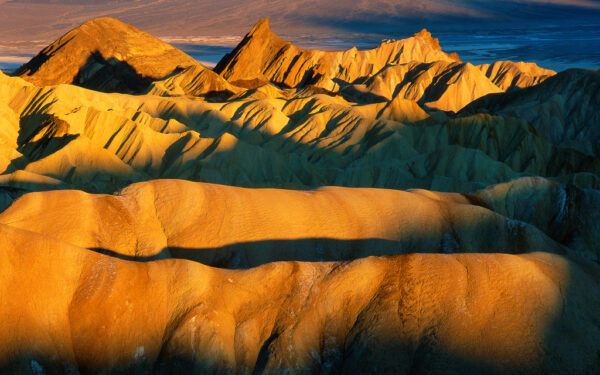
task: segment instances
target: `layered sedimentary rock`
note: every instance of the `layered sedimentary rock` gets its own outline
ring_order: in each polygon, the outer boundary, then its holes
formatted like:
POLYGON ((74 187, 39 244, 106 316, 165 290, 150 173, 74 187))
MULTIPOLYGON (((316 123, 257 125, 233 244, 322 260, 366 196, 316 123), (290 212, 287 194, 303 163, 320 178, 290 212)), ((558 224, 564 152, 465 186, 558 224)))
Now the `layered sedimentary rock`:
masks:
POLYGON ((456 54, 447 54, 443 52, 438 40, 424 29, 410 38, 397 41, 387 41, 372 50, 359 51, 355 48, 344 52, 331 52, 303 49, 283 40, 271 31, 267 19, 259 22, 237 47, 220 61, 215 69, 225 78, 240 85, 257 84, 269 82, 285 87, 297 88, 312 85, 335 92, 342 90, 347 97, 361 102, 388 101, 397 96, 416 101, 433 109, 457 112, 472 101, 488 94, 536 85, 556 72, 543 69, 532 63, 502 61, 492 64, 475 67, 469 63, 463 64, 456 54))
POLYGON ((3 240, 0 262, 3 272, 0 284, 4 303, 0 313, 0 365, 3 371, 14 373, 114 372, 197 373, 321 373, 335 370, 347 373, 431 374, 436 373, 561 373, 586 374, 597 372, 600 328, 597 319, 600 307, 597 265, 578 263, 546 252, 524 255, 482 254, 460 255, 423 254, 368 258, 348 263, 317 263, 281 262, 241 271, 216 269, 184 260, 133 262, 109 257, 25 231, 1 225, 0 230, 3 240))
POLYGON ((68 83, 106 92, 142 93, 152 81, 166 77, 179 69, 193 67, 197 70, 206 70, 205 76, 216 85, 224 84, 214 73, 183 52, 136 28, 113 18, 106 17, 92 20, 72 30, 44 49, 29 62, 18 69, 15 74, 38 86, 63 84, 68 83))

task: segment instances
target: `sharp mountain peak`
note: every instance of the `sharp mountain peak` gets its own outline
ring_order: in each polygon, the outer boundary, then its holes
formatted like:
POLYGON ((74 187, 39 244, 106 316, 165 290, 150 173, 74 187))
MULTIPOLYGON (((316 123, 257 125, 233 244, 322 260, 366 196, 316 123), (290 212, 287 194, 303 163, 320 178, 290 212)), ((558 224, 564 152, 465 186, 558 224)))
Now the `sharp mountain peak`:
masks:
POLYGON ((91 20, 73 29, 45 48, 31 60, 19 68, 15 74, 38 86, 62 84, 74 84, 91 89, 108 92, 140 93, 144 91, 152 81, 163 78, 179 69, 200 64, 189 55, 149 34, 133 26, 114 18, 103 17, 91 20), (108 81, 105 77, 112 77, 108 81))

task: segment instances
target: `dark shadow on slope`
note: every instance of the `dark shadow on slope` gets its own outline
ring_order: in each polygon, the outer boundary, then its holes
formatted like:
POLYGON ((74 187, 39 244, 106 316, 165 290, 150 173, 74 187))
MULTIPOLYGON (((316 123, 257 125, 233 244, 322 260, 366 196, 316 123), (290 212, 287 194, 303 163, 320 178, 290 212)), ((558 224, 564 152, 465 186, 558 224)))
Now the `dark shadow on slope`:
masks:
MULTIPOLYGON (((580 69, 569 69, 553 76, 534 86, 508 92, 489 94, 475 100, 459 111, 458 115, 465 116, 477 113, 490 113, 522 118, 530 122, 535 127, 553 144, 558 145, 566 141, 581 140, 583 134, 586 142, 600 143, 600 130, 595 127, 590 128, 590 124, 599 124, 600 116, 597 109, 600 105, 600 71, 580 69), (552 105, 554 111, 544 113, 539 107, 552 105), (546 119, 549 115, 558 124, 563 122, 564 127, 552 124, 546 119), (555 102, 556 98, 562 96, 563 103, 555 102)), ((596 156, 600 155, 595 147, 596 156)))
POLYGON ((25 169, 29 163, 40 160, 59 151, 80 135, 76 134, 69 134, 70 127, 67 122, 51 114, 34 114, 20 118, 19 134, 17 140, 18 150, 23 156, 13 159, 2 174, 10 173, 19 170, 25 169))
POLYGON ((12 202, 24 194, 28 193, 29 191, 25 189, 5 186, 0 186, 0 213, 2 212, 12 204, 12 202))
MULTIPOLYGON (((151 76, 140 74, 135 68, 125 61, 122 61, 114 57, 107 59, 98 51, 94 51, 88 58, 85 63, 79 70, 73 80, 72 84, 85 88, 106 93, 118 93, 138 95, 145 94, 149 89, 152 82, 162 80, 182 71, 184 67, 178 66, 174 70, 163 76, 151 76)), ((223 100, 229 97, 232 93, 228 91, 211 91, 202 95, 204 97, 211 100, 223 100)))
POLYGON ((383 96, 377 94, 370 91, 365 87, 362 87, 358 85, 349 85, 344 87, 340 92, 344 99, 351 102, 355 102, 363 104, 384 103, 390 102, 389 100, 383 96))
POLYGON ((99 51, 94 51, 88 58, 86 62, 81 68, 73 80, 73 84, 86 88, 107 93, 114 93, 141 94, 146 90, 153 80, 163 77, 150 77, 139 74, 132 66, 125 62, 112 57, 106 60, 99 51))
MULTIPOLYGON (((343 144, 326 139, 308 142, 291 138, 304 124, 302 119, 316 101, 312 100, 301 110, 296 113, 278 134, 270 134, 257 130, 248 131, 247 127, 225 120, 210 110, 196 114, 183 111, 175 103, 151 115, 165 120, 176 119, 204 137, 218 138, 226 133, 232 134, 240 140, 227 150, 219 149, 217 140, 203 152, 193 159, 177 158, 187 148, 184 142, 175 142, 164 157, 162 166, 153 173, 148 174, 147 178, 183 178, 195 181, 211 182, 248 187, 284 187, 307 188, 323 185, 362 186, 393 188, 432 188, 433 172, 426 169, 427 176, 411 171, 409 161, 400 157, 402 153, 401 144, 392 142, 386 143, 384 135, 395 135, 382 129, 368 132, 369 138, 343 144), (371 149, 377 149, 376 153, 386 156, 374 164, 368 157, 371 149), (407 171, 415 176, 409 179, 402 177, 407 171), (240 157, 245 152, 253 158, 240 157)), ((551 162, 544 165, 529 156, 523 159, 514 171, 521 174, 555 177, 566 173, 589 172, 594 175, 600 174, 598 162, 589 157, 585 158, 581 155, 567 155, 566 150, 552 149, 552 153, 564 156, 549 158, 551 162)), ((455 144, 465 149, 478 149, 496 161, 504 162, 510 156, 531 149, 531 145, 525 143, 495 146, 498 156, 494 156, 494 144, 488 147, 485 143, 457 137, 448 140, 448 145, 455 144)), ((460 191, 467 191, 473 186, 480 186, 504 181, 490 179, 473 181, 460 191)), ((453 171, 435 171, 436 175, 454 179, 453 171)), ((106 189, 92 190, 87 186, 74 186, 87 191, 111 193, 106 189)), ((119 189, 127 184, 127 178, 120 178, 123 182, 114 189, 119 189)), ((424 140, 416 139, 415 144, 427 144, 424 140)), ((416 151, 426 153, 431 150, 421 150, 415 145, 416 151)), ((415 158, 416 169, 423 168, 415 158)), ((93 175, 94 171, 77 172, 93 175)), ((29 131, 21 137, 25 139, 30 135, 29 131)), ((433 168, 426 162, 424 168, 433 168)), ((145 166, 139 170, 145 173, 145 166)), ((403 137, 399 130, 396 135, 403 137)), ((34 129, 36 125, 26 127, 34 129)), ((90 180, 82 177, 82 181, 90 180)))
MULTIPOLYGON (((400 184, 396 178, 378 181, 378 174, 386 172, 384 167, 399 169, 407 168, 408 160, 399 158, 403 151, 396 148, 396 143, 384 143, 389 129, 379 127, 384 123, 379 123, 366 133, 369 137, 364 137, 356 143, 341 144, 345 138, 324 145, 320 142, 306 142, 296 141, 290 138, 300 128, 304 110, 299 110, 300 116, 291 116, 290 121, 279 134, 273 135, 239 126, 232 122, 227 122, 209 111, 197 115, 179 113, 178 107, 166 108, 156 116, 166 120, 177 119, 205 137, 215 138, 213 142, 194 158, 189 159, 178 156, 189 147, 186 138, 176 142, 166 151, 161 167, 149 174, 147 178, 183 178, 191 180, 249 187, 285 187, 308 188, 321 185, 339 185, 344 186, 398 188, 431 188, 431 178, 420 177, 421 172, 411 172, 415 177, 400 184), (378 152, 387 154, 380 164, 373 165, 363 158, 374 147, 383 143, 378 152), (220 148, 220 139, 227 132, 240 139, 233 147, 225 150, 220 148), (364 179, 360 176, 368 171, 371 179, 364 179), (241 157, 241 154, 253 155, 252 159, 241 157)), ((526 159, 522 160, 528 174, 536 174, 547 177, 561 176, 567 173, 590 172, 595 175, 599 173, 598 162, 592 158, 566 149, 555 149, 552 154, 560 154, 565 157, 552 156, 548 165, 526 159)), ((448 145, 455 144, 466 149, 480 147, 483 153, 488 152, 488 148, 475 137, 466 138, 457 131, 465 126, 452 126, 449 130, 456 128, 457 132, 449 132, 448 145)), ((499 144, 496 160, 502 162, 515 151, 528 149, 527 143, 506 144, 507 150, 499 144)), ((87 191, 111 193, 105 189, 90 190, 88 186, 75 186, 87 191)), ((128 183, 127 178, 119 177, 124 182, 115 189, 125 187, 128 183)), ((497 180, 478 181, 484 184, 504 182, 497 180)), ((331 131, 334 121, 330 121, 326 133, 331 131)), ((92 169, 81 173, 96 174, 92 169)), ((449 171, 446 177, 455 178, 449 171)), ((421 149, 417 147, 418 152, 429 152, 421 149)), ((400 170, 389 177, 399 175, 400 170)), ((310 109, 312 101, 305 106, 310 109)), ((140 172, 147 172, 145 166, 140 172)), ((137 177, 130 182, 141 180, 137 177)), ((517 168, 518 173, 525 172, 517 168)), ((46 150, 45 155, 52 153, 46 150)))
POLYGON ((272 343, 280 336, 279 333, 272 333, 269 337, 263 344, 261 348, 257 357, 256 363, 253 370, 251 375, 256 375, 263 374, 268 363, 270 358, 270 354, 269 352, 271 343, 272 343))
MULTIPOLYGON (((378 152, 387 154, 380 164, 374 165, 361 159, 375 146, 380 146, 375 140, 385 140, 386 129, 373 127, 372 132, 358 142, 339 149, 334 148, 335 142, 326 146, 316 142, 307 143, 290 139, 302 124, 303 113, 309 111, 315 100, 306 103, 306 110, 298 110, 298 116, 290 116, 290 122, 278 134, 272 135, 246 129, 230 121, 225 121, 214 112, 208 111, 196 114, 184 113, 174 104, 152 115, 166 120, 175 118, 203 136, 216 139, 195 158, 187 159, 177 157, 188 147, 185 139, 176 142, 167 150, 160 168, 146 177, 151 178, 183 178, 195 181, 210 182, 248 187, 282 187, 309 188, 320 185, 332 185, 395 188, 431 188, 431 178, 425 178, 414 171, 414 177, 401 183, 397 178, 379 179, 378 174, 387 173, 384 168, 387 164, 396 171, 390 177, 399 176, 407 166, 396 154, 402 154, 396 143, 383 143, 378 152), (219 138, 226 133, 232 134, 240 139, 233 147, 225 150, 219 148, 219 138), (368 170, 371 179, 361 179, 362 172, 368 170), (241 154, 252 155, 252 158, 243 158, 241 154)), ((527 170, 528 173, 551 177, 568 173, 585 171, 598 174, 598 162, 589 157, 585 160, 575 155, 566 158, 564 164, 555 156, 547 169, 527 170)), ((448 145, 455 144, 468 149, 480 147, 485 154, 488 148, 476 138, 464 140, 458 131, 456 135, 449 134, 448 145)), ((40 130, 43 120, 34 116, 23 119, 21 143, 40 130)), ((496 160, 503 161, 515 151, 529 149, 527 143, 518 143, 504 146, 499 145, 496 160)), ((101 187, 94 189, 83 185, 75 187, 91 192, 113 192, 101 187)), ((139 177, 130 181, 120 176, 121 183, 113 188, 119 189, 134 181, 140 181, 139 177)), ((497 183, 503 181, 479 181, 484 184, 497 183)), ((81 173, 96 174, 92 169, 81 173)), ((564 150, 552 150, 566 155, 564 150)), ((453 174, 447 173, 448 178, 454 178, 453 174)), ((538 162, 532 165, 545 167, 538 162)), ((416 147, 418 152, 427 152, 416 147)), ((447 129, 463 128, 455 126, 447 129)), ((424 143, 416 138, 416 143, 424 143)), ((427 126, 419 126, 425 130, 427 126)), ((474 131, 482 132, 474 127, 474 131)), ((90 180, 82 177, 82 181, 90 180)))
MULTIPOLYGON (((137 256, 127 255, 103 248, 90 248, 92 251, 123 260, 142 262, 149 262, 161 259, 173 258, 190 260, 214 267, 232 269, 245 269, 279 261, 306 261, 310 262, 333 261, 349 261, 366 256, 377 255, 390 255, 397 254, 402 242, 382 239, 342 240, 330 238, 308 238, 306 239, 284 240, 267 240, 237 243, 214 248, 193 248, 169 247, 152 256, 137 256)), ((432 253, 437 252, 443 244, 424 244, 425 240, 417 242, 423 242, 423 247, 429 247, 432 253)), ((419 247, 404 243, 404 247, 419 247)))
POLYGON ((163 259, 187 259, 213 267, 231 269, 246 269, 274 262, 285 261, 320 262, 343 261, 347 262, 366 257, 415 253, 444 253, 473 252, 518 254, 530 251, 547 251, 561 254, 565 251, 549 239, 543 243, 542 249, 530 241, 535 240, 531 230, 527 231, 524 226, 518 226, 507 232, 506 236, 491 231, 492 225, 487 222, 495 219, 491 218, 473 224, 474 228, 467 230, 463 228, 450 228, 448 234, 429 233, 425 227, 422 234, 414 233, 399 241, 377 238, 357 239, 311 238, 266 240, 239 242, 217 247, 199 248, 186 248, 170 246, 151 256, 139 256, 123 254, 106 248, 90 248, 89 250, 123 260, 141 262, 148 262, 163 259), (480 238, 470 238, 471 232, 480 234, 480 238))

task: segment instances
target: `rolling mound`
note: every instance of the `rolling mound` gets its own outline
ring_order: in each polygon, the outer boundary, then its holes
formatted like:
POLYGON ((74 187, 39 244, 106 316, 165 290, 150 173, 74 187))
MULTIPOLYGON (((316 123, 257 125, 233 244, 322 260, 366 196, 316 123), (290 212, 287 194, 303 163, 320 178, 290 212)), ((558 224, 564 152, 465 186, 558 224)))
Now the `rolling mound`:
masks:
POLYGON ((555 371, 582 374, 598 372, 597 352, 600 329, 596 318, 600 308, 598 279, 600 271, 597 265, 581 264, 545 252, 525 255, 481 254, 461 255, 419 254, 389 257, 372 257, 349 263, 320 263, 280 262, 242 271, 221 270, 182 260, 151 262, 130 262, 103 255, 28 232, 1 225, 0 232, 4 241, 0 257, 3 273, 0 283, 3 299, 0 351, 1 371, 16 373, 112 372, 201 373, 319 373, 336 368, 344 372, 413 373, 522 373, 541 374, 555 371))
POLYGON ((75 245, 126 258, 158 259, 172 257, 186 258, 221 267, 248 267, 279 260, 295 260, 314 261, 352 259, 373 255, 419 252, 500 252, 517 253, 539 251, 571 254, 600 262, 600 250, 597 223, 600 195, 597 191, 580 189, 539 178, 525 178, 511 182, 492 186, 470 194, 442 193, 418 189, 407 191, 380 189, 330 187, 304 191, 273 189, 249 189, 179 180, 156 180, 132 185, 113 195, 97 195, 71 190, 28 193, 15 200, 0 216, 0 223, 35 232, 75 245), (291 206, 295 215, 288 215, 291 206))
MULTIPOLYGON (((108 92, 139 93, 145 91, 152 81, 164 78, 179 69, 193 67, 197 70, 205 70, 209 80, 217 82, 219 78, 208 69, 183 52, 136 28, 113 18, 104 17, 92 20, 70 31, 44 49, 29 62, 20 67, 15 74, 38 86, 65 84, 73 84, 100 91, 108 92)), ((216 87, 221 83, 215 83, 216 87)))
POLYGON ((203 96, 227 98, 244 90, 235 86, 230 84, 216 75, 213 71, 200 64, 198 64, 188 67, 161 80, 154 81, 150 86, 147 92, 149 95, 170 96, 191 96, 198 97, 203 96))
MULTIPOLYGON (((92 195, 70 190, 25 194, 0 215, 0 223, 35 232, 75 245, 126 258, 152 259, 170 257, 185 258, 220 267, 249 267, 280 260, 326 261, 355 259, 371 255, 417 252, 500 252, 517 253, 537 251, 564 253, 564 249, 536 228, 523 222, 509 219, 472 202, 482 202, 474 196, 433 196, 424 193, 377 189, 355 189, 331 187, 310 191, 297 191, 274 189, 248 189, 175 180, 157 180, 130 186, 116 195, 92 195)), ((560 228, 569 221, 565 218, 552 229, 560 228)))

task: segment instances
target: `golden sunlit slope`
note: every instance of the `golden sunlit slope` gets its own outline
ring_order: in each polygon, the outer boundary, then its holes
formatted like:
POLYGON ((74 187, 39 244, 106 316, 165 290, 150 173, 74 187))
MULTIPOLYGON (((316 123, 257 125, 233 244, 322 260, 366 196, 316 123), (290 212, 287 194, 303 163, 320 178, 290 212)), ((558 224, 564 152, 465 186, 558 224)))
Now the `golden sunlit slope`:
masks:
POLYGON ((477 66, 495 85, 506 91, 517 88, 523 88, 533 86, 542 82, 546 79, 556 74, 554 71, 542 68, 533 63, 516 62, 506 61, 498 61, 491 64, 483 64, 477 66))
POLYGON ((185 258, 223 267, 248 267, 279 260, 348 260, 373 255, 419 252, 499 252, 516 253, 536 251, 563 253, 564 249, 537 229, 523 222, 506 218, 476 204, 478 199, 461 195, 446 199, 419 192, 412 193, 394 190, 329 187, 310 191, 297 191, 278 189, 249 189, 176 180, 155 180, 132 185, 115 195, 94 195, 72 190, 32 193, 22 196, 0 215, 0 223, 35 232, 78 246, 115 254, 146 259, 170 257, 185 258))
POLYGON ((395 97, 411 100, 429 108, 456 112, 474 100, 487 94, 502 92, 502 90, 493 84, 489 79, 470 63, 461 63, 442 61, 427 63, 412 62, 407 64, 389 65, 368 79, 364 84, 357 87, 351 87, 345 90, 352 96, 352 91, 367 92, 373 95, 390 100, 395 97))
POLYGON ((106 17, 92 20, 72 30, 44 49, 29 62, 18 69, 15 74, 38 86, 53 85, 68 83, 106 92, 143 92, 153 80, 161 79, 182 68, 195 67, 196 71, 205 70, 205 80, 211 81, 217 86, 226 84, 214 73, 183 52, 136 28, 113 18, 106 17))
POLYGON ((389 64, 407 63, 413 61, 427 62, 440 61, 454 62, 459 57, 445 54, 441 49, 437 40, 424 30, 411 38, 394 42, 385 42, 376 48, 368 51, 359 51, 355 48, 342 52, 331 52, 302 49, 281 39, 270 30, 268 18, 257 23, 240 44, 220 61, 215 70, 230 82, 254 80, 270 81, 288 87, 296 87, 310 83, 329 90, 334 90, 342 86, 373 75, 389 64))
POLYGON ((170 96, 188 95, 189 96, 204 96, 208 95, 213 97, 218 96, 227 98, 244 90, 230 84, 225 80, 218 76, 211 70, 200 64, 195 65, 184 69, 181 72, 175 73, 161 80, 156 81, 151 84, 147 92, 151 95, 170 96))
POLYGON ((323 373, 337 368, 346 373, 428 374, 445 373, 543 374, 548 373, 588 374, 598 372, 600 294, 598 266, 574 262, 545 252, 525 255, 481 254, 462 255, 420 254, 386 257, 372 257, 351 262, 318 263, 278 262, 247 270, 222 270, 183 260, 136 262, 120 260, 32 233, 1 225, 2 239, 0 290, 4 299, 0 315, 0 368, 7 373, 229 373, 323 373))

